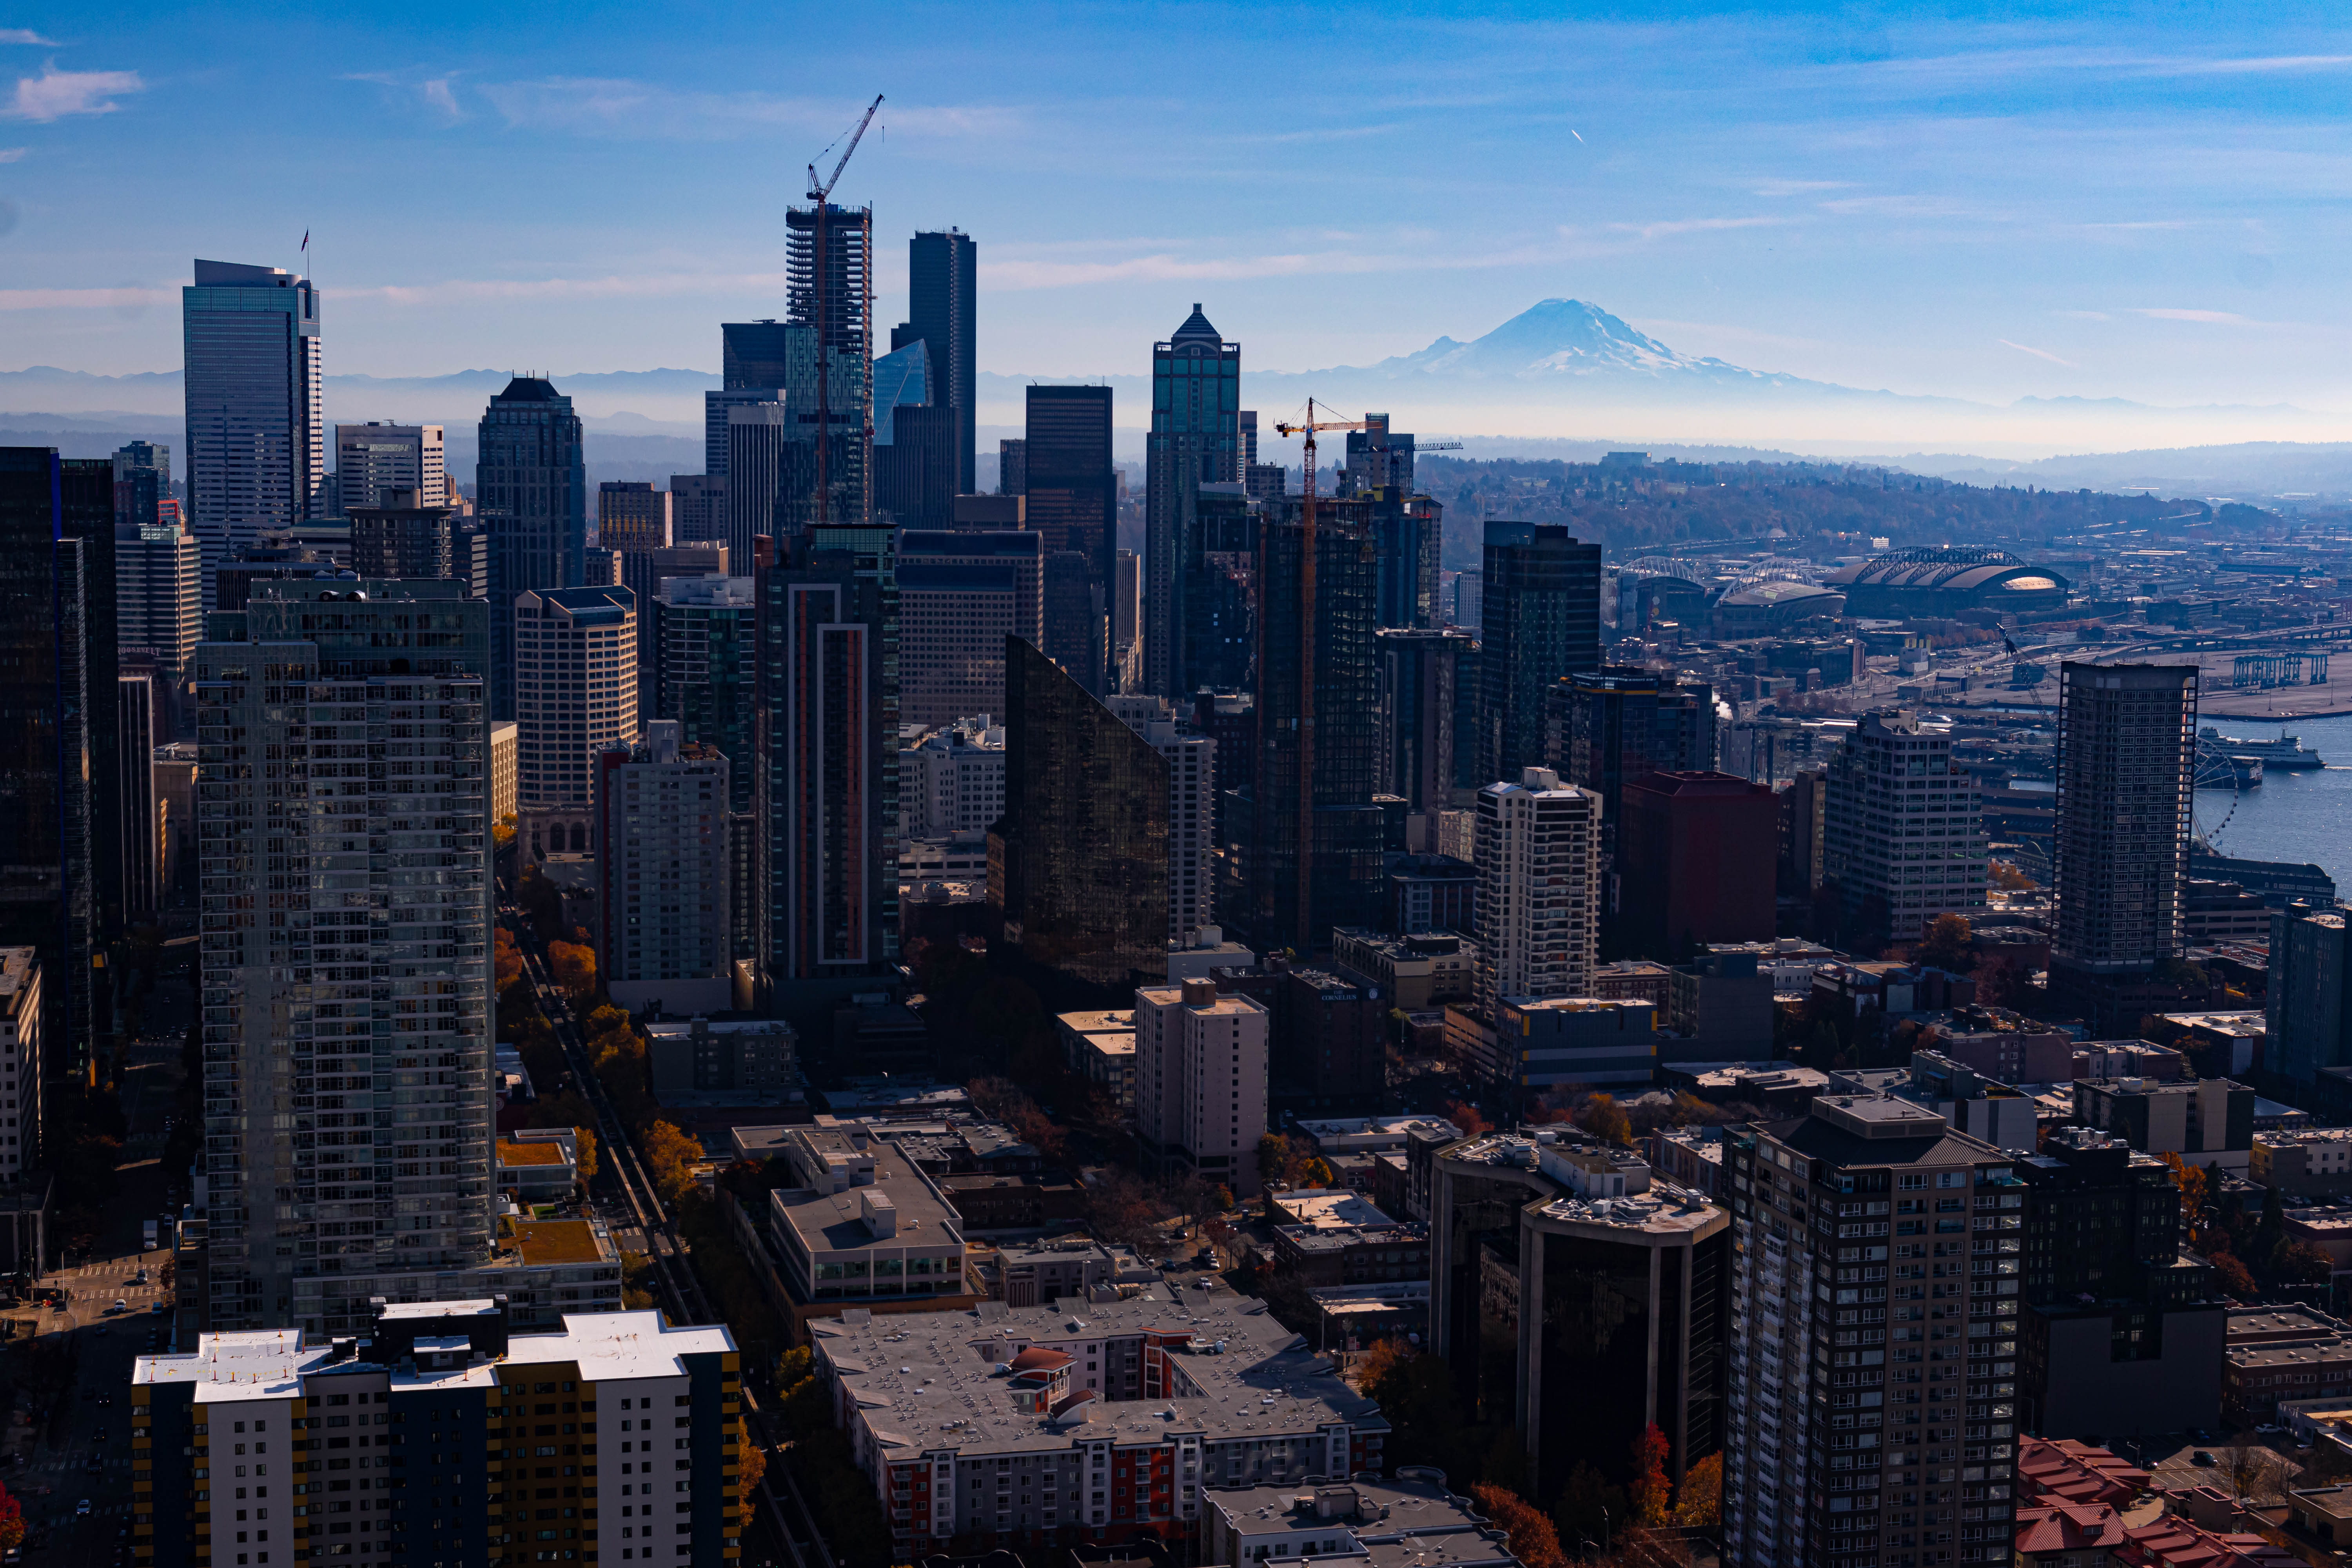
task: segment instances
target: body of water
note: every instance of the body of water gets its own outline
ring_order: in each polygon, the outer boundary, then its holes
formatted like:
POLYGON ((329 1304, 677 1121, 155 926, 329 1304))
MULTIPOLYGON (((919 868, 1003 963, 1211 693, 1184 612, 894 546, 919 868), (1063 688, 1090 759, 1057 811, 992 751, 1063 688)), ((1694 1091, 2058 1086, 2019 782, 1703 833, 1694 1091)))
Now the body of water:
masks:
POLYGON ((2244 858, 2315 863, 2336 879, 2340 890, 2352 890, 2352 715, 2278 721, 2211 718, 2201 721, 2230 736, 2267 739, 2284 733, 2295 734, 2305 747, 2317 751, 2327 764, 2324 771, 2266 770, 2263 784, 2239 793, 2233 812, 2231 790, 2198 790, 2195 813, 2200 830, 2213 836, 2213 847, 2220 854, 2244 858))

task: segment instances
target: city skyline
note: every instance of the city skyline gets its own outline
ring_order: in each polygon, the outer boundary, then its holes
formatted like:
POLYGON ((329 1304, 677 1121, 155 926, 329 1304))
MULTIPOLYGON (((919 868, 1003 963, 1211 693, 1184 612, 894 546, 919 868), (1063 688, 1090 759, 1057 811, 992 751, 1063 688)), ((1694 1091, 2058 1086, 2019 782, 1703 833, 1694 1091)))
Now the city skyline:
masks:
POLYGON ((0 36, 0 219, 17 265, 0 301, 10 361, 121 375, 172 365, 170 303, 192 254, 244 256, 314 274, 337 323, 328 369, 401 376, 509 362, 588 373, 708 363, 711 323, 782 313, 782 226, 772 203, 711 207, 691 248, 646 218, 769 171, 797 195, 800 166, 848 127, 864 83, 889 95, 839 195, 877 209, 878 321, 906 318, 901 235, 955 224, 981 243, 978 363, 997 374, 1142 374, 1151 340, 1197 296, 1260 366, 1289 372, 1368 363, 1478 334, 1548 297, 1591 300, 1684 353, 1845 386, 1979 400, 2116 396, 2162 405, 2352 405, 2322 258, 2332 249, 2332 90, 2352 61, 2322 18, 2241 17, 2224 44, 2187 18, 2128 23, 1916 21, 1860 10, 1566 23, 1457 12, 1320 36, 1256 11, 1198 30, 1136 12, 1060 25, 1016 97, 992 87, 1002 20, 965 15, 887 34, 854 17, 630 29, 592 20, 552 45, 495 20, 420 15, 412 27, 312 22, 297 34, 234 17, 197 33, 160 14, 92 39, 61 9, 38 7, 0 36), (839 92, 776 94, 758 62, 783 47, 830 51, 839 92), (1198 97, 1105 88, 1178 44, 1202 64, 1198 97), (162 179, 133 219, 89 202, 135 161, 162 179), (258 141, 287 163, 288 179, 220 197, 258 141), (363 193, 335 178, 357 142, 373 149, 363 193), (1477 212, 1481 233, 1427 214, 1477 212), (529 190, 499 175, 529 159, 529 190), (388 224, 388 204, 433 221, 388 224), (176 128, 157 170, 157 127, 176 128))

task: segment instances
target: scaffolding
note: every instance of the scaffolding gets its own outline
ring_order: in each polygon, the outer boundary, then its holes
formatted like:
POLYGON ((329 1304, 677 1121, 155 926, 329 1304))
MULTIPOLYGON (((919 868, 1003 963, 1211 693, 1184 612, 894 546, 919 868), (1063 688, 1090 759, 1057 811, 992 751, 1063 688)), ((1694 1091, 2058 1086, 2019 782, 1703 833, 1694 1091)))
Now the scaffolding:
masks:
POLYGON ((2233 659, 2231 688, 2266 689, 2305 684, 2319 685, 2328 682, 2328 655, 2324 652, 2269 653, 2240 655, 2233 659))

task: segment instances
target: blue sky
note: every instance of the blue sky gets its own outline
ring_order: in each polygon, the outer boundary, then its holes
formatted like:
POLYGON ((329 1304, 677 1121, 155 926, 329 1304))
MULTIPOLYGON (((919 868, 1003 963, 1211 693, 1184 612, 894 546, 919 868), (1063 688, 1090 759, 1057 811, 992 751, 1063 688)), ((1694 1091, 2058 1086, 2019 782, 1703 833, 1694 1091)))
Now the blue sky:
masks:
POLYGON ((981 243, 982 369, 1037 374, 1136 372, 1195 299, 1262 368, 1359 363, 1485 331, 1547 295, 1592 300, 1680 349, 1850 384, 1989 399, 2068 395, 2352 409, 2345 307, 2352 26, 2322 7, 1574 7, 1044 5, 184 7, 40 4, 0 13, 0 370, 43 363, 111 374, 178 364, 177 289, 194 255, 293 266, 304 229, 324 289, 330 371, 424 375, 476 365, 580 371, 718 363, 717 321, 780 312, 782 208, 799 195, 803 169, 877 90, 889 97, 840 195, 877 205, 885 324, 899 316, 908 232, 958 224, 981 243))

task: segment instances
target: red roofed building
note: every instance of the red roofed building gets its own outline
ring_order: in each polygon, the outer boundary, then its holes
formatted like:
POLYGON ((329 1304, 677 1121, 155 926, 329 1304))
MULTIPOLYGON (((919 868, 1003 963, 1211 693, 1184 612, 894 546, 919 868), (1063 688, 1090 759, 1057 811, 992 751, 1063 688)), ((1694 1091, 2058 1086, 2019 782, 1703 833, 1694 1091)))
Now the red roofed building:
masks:
POLYGON ((2112 1568, 2116 1550, 2126 1543, 2126 1528, 2115 1507, 2107 1504, 2062 1502, 2039 1506, 2020 1506, 2015 1516, 2015 1563, 2019 1568, 2112 1568))
POLYGON ((2141 1527, 2126 1529, 2126 1542, 2112 1554, 2119 1568, 2303 1568, 2303 1559, 2259 1535, 2249 1533, 2219 1533, 2205 1530, 2177 1515, 2167 1515, 2141 1527))
POLYGON ((2104 1503, 2120 1509, 2150 1488, 2150 1475, 2106 1449, 2067 1439, 2053 1441, 2029 1436, 2021 1439, 2018 1464, 2018 1493, 2021 1502, 2041 1504, 2081 1504, 2104 1503))

